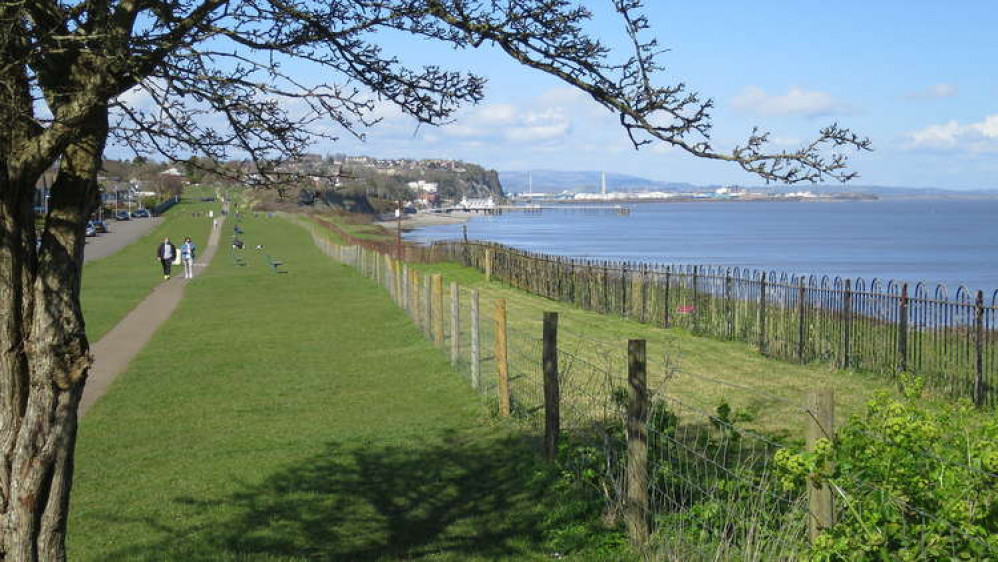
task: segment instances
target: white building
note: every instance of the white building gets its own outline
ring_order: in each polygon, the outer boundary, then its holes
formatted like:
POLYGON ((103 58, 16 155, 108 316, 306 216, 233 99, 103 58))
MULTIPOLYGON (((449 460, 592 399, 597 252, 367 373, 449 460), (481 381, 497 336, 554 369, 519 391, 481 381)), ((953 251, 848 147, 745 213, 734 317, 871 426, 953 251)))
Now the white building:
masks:
POLYGON ((438 184, 433 182, 427 182, 424 180, 417 180, 419 181, 408 182, 407 186, 411 189, 425 192, 430 193, 437 193, 438 184))

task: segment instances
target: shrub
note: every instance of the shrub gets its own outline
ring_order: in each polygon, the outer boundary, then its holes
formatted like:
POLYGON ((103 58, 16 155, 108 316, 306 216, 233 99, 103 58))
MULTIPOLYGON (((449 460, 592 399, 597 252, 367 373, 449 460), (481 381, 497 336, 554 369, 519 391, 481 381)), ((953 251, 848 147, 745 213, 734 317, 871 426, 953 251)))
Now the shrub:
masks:
POLYGON ((839 431, 833 443, 823 439, 812 453, 795 453, 783 449, 775 455, 775 464, 781 469, 783 485, 788 489, 802 487, 808 478, 831 485, 837 506, 837 522, 818 537, 810 549, 811 560, 928 560, 995 559, 998 555, 998 421, 994 416, 984 422, 967 401, 939 410, 927 409, 920 400, 923 381, 901 377, 904 389, 901 398, 880 392, 868 404, 864 414, 852 417, 839 431))

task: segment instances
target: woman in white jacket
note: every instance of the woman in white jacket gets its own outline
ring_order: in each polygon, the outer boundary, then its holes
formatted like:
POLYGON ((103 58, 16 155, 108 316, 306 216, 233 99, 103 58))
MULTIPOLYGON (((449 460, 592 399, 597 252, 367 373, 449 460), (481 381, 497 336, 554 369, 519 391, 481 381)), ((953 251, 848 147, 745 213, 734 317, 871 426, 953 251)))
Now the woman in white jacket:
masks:
POLYGON ((196 250, 196 245, 192 242, 190 237, 186 237, 180 249, 180 254, 182 262, 184 266, 185 275, 185 279, 189 279, 193 278, 193 267, 196 250))

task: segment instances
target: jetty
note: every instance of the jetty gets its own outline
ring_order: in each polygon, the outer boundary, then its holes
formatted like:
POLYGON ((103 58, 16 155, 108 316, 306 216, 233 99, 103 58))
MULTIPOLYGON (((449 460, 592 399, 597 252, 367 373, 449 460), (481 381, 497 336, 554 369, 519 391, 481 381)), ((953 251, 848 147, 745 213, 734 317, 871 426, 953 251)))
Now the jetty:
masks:
POLYGON ((631 209, 625 205, 575 204, 563 204, 543 205, 532 204, 528 205, 503 205, 466 207, 462 206, 452 206, 430 209, 425 212, 440 214, 447 214, 456 212, 495 215, 500 215, 512 212, 530 213, 555 212, 611 213, 624 216, 631 214, 631 209))

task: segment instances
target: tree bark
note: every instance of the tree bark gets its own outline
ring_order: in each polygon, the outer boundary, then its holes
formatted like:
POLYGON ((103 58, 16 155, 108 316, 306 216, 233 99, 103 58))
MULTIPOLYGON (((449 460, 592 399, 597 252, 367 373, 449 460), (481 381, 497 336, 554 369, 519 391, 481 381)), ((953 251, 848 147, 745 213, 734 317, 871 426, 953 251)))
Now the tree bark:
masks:
POLYGON ((3 444, 4 471, 0 469, 2 506, 0 544, 0 557, 5 561, 65 561, 65 534, 72 477, 77 421, 77 408, 91 360, 79 299, 85 224, 95 206, 97 195, 96 179, 108 131, 106 109, 90 117, 77 139, 64 150, 58 175, 53 187, 40 250, 35 256, 32 200, 34 181, 16 190, 6 184, 0 216, 7 219, 8 202, 17 203, 19 220, 5 220, 3 227, 4 237, 20 244, 6 243, 0 269, 0 291, 9 290, 20 298, 21 306, 5 305, 0 343, 8 350, 0 371, 6 402, 17 407, 4 411, 2 426, 11 434, 3 444))

